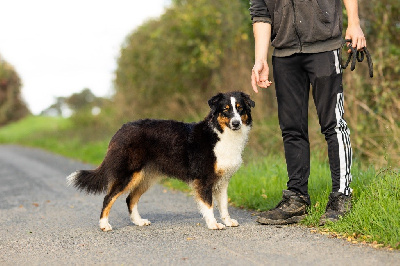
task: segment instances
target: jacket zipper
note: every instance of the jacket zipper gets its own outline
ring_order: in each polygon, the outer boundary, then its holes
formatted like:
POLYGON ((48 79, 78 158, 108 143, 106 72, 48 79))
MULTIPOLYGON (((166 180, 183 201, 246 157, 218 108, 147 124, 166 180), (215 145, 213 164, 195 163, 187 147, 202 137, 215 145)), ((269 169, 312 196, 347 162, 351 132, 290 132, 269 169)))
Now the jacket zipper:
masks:
POLYGON ((300 36, 298 31, 297 24, 296 11, 295 7, 294 0, 291 0, 292 5, 293 9, 294 17, 294 24, 295 32, 299 42, 300 48, 300 52, 302 52, 302 44, 300 36))

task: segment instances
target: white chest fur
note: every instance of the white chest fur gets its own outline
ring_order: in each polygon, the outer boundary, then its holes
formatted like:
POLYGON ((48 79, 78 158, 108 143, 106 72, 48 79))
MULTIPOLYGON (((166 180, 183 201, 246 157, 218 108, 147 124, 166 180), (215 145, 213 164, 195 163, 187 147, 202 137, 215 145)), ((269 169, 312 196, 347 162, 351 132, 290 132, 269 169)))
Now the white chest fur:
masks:
POLYGON ((216 144, 214 148, 214 152, 216 157, 216 170, 223 172, 225 177, 229 177, 235 173, 239 168, 242 163, 242 153, 247 142, 248 138, 248 134, 250 130, 250 126, 243 125, 240 130, 234 131, 227 129, 222 133, 216 131, 220 140, 216 144))

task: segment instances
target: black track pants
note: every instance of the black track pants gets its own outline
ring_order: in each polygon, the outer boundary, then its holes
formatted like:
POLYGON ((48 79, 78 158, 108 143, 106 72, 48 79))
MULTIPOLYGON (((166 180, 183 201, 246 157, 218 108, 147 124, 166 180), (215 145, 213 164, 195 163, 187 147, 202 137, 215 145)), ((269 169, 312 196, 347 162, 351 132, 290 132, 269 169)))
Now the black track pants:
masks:
POLYGON ((351 192, 350 186, 351 176, 350 172, 352 156, 350 141, 350 132, 344 119, 342 78, 342 74, 337 51, 333 51, 313 54, 297 54, 287 57, 273 57, 273 64, 274 76, 278 106, 278 116, 284 144, 285 155, 289 180, 287 184, 288 189, 308 196, 308 180, 310 173, 310 151, 308 131, 308 104, 310 88, 312 84, 312 93, 322 132, 325 136, 328 148, 328 152, 332 181, 332 192, 339 191, 347 195, 351 192))

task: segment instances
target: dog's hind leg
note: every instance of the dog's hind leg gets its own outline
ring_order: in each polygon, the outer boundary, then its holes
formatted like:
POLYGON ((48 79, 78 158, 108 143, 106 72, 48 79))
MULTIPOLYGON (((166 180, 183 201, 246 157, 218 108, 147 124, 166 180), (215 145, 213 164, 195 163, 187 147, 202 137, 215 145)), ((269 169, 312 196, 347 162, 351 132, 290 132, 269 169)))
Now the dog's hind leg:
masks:
POLYGON ((209 229, 218 230, 224 229, 226 227, 222 224, 217 222, 214 216, 213 207, 212 192, 212 188, 195 181, 193 185, 194 188, 196 193, 196 201, 198 205, 198 207, 206 222, 207 226, 209 229))
POLYGON ((218 182, 216 186, 214 186, 213 191, 213 197, 216 199, 221 218, 224 224, 229 227, 235 227, 239 225, 239 224, 235 219, 231 219, 231 218, 228 211, 228 195, 227 191, 228 189, 229 179, 222 179, 222 180, 218 182))
POLYGON ((119 182, 114 183, 110 188, 108 193, 105 197, 103 203, 103 208, 101 212, 99 224, 101 231, 108 231, 112 230, 112 228, 108 221, 108 217, 112 206, 118 197, 124 193, 130 190, 135 189, 142 180, 143 176, 142 170, 139 172, 135 172, 132 176, 130 180, 127 184, 119 182))
POLYGON ((99 225, 101 230, 104 231, 108 231, 112 230, 112 228, 108 221, 108 218, 110 210, 116 199, 121 195, 123 191, 120 185, 118 184, 114 184, 109 191, 109 192, 105 197, 103 202, 103 206, 100 217, 99 225))
POLYGON ((151 185, 149 182, 144 181, 140 183, 137 187, 132 190, 129 195, 126 199, 126 201, 130 215, 131 221, 135 224, 139 226, 151 225, 150 224, 152 223, 150 221, 146 219, 142 219, 138 211, 138 201, 142 194, 144 194, 151 185))

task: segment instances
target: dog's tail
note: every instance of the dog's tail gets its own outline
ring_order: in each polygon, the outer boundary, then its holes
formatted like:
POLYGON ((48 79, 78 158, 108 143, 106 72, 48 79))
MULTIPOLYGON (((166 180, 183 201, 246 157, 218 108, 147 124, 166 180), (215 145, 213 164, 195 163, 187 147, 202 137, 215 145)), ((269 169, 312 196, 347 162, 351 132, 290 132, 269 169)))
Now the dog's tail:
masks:
POLYGON ((108 187, 108 178, 102 174, 99 168, 94 170, 80 170, 72 173, 66 178, 68 186, 72 185, 78 189, 82 191, 86 191, 87 193, 98 194, 106 191, 108 187))

